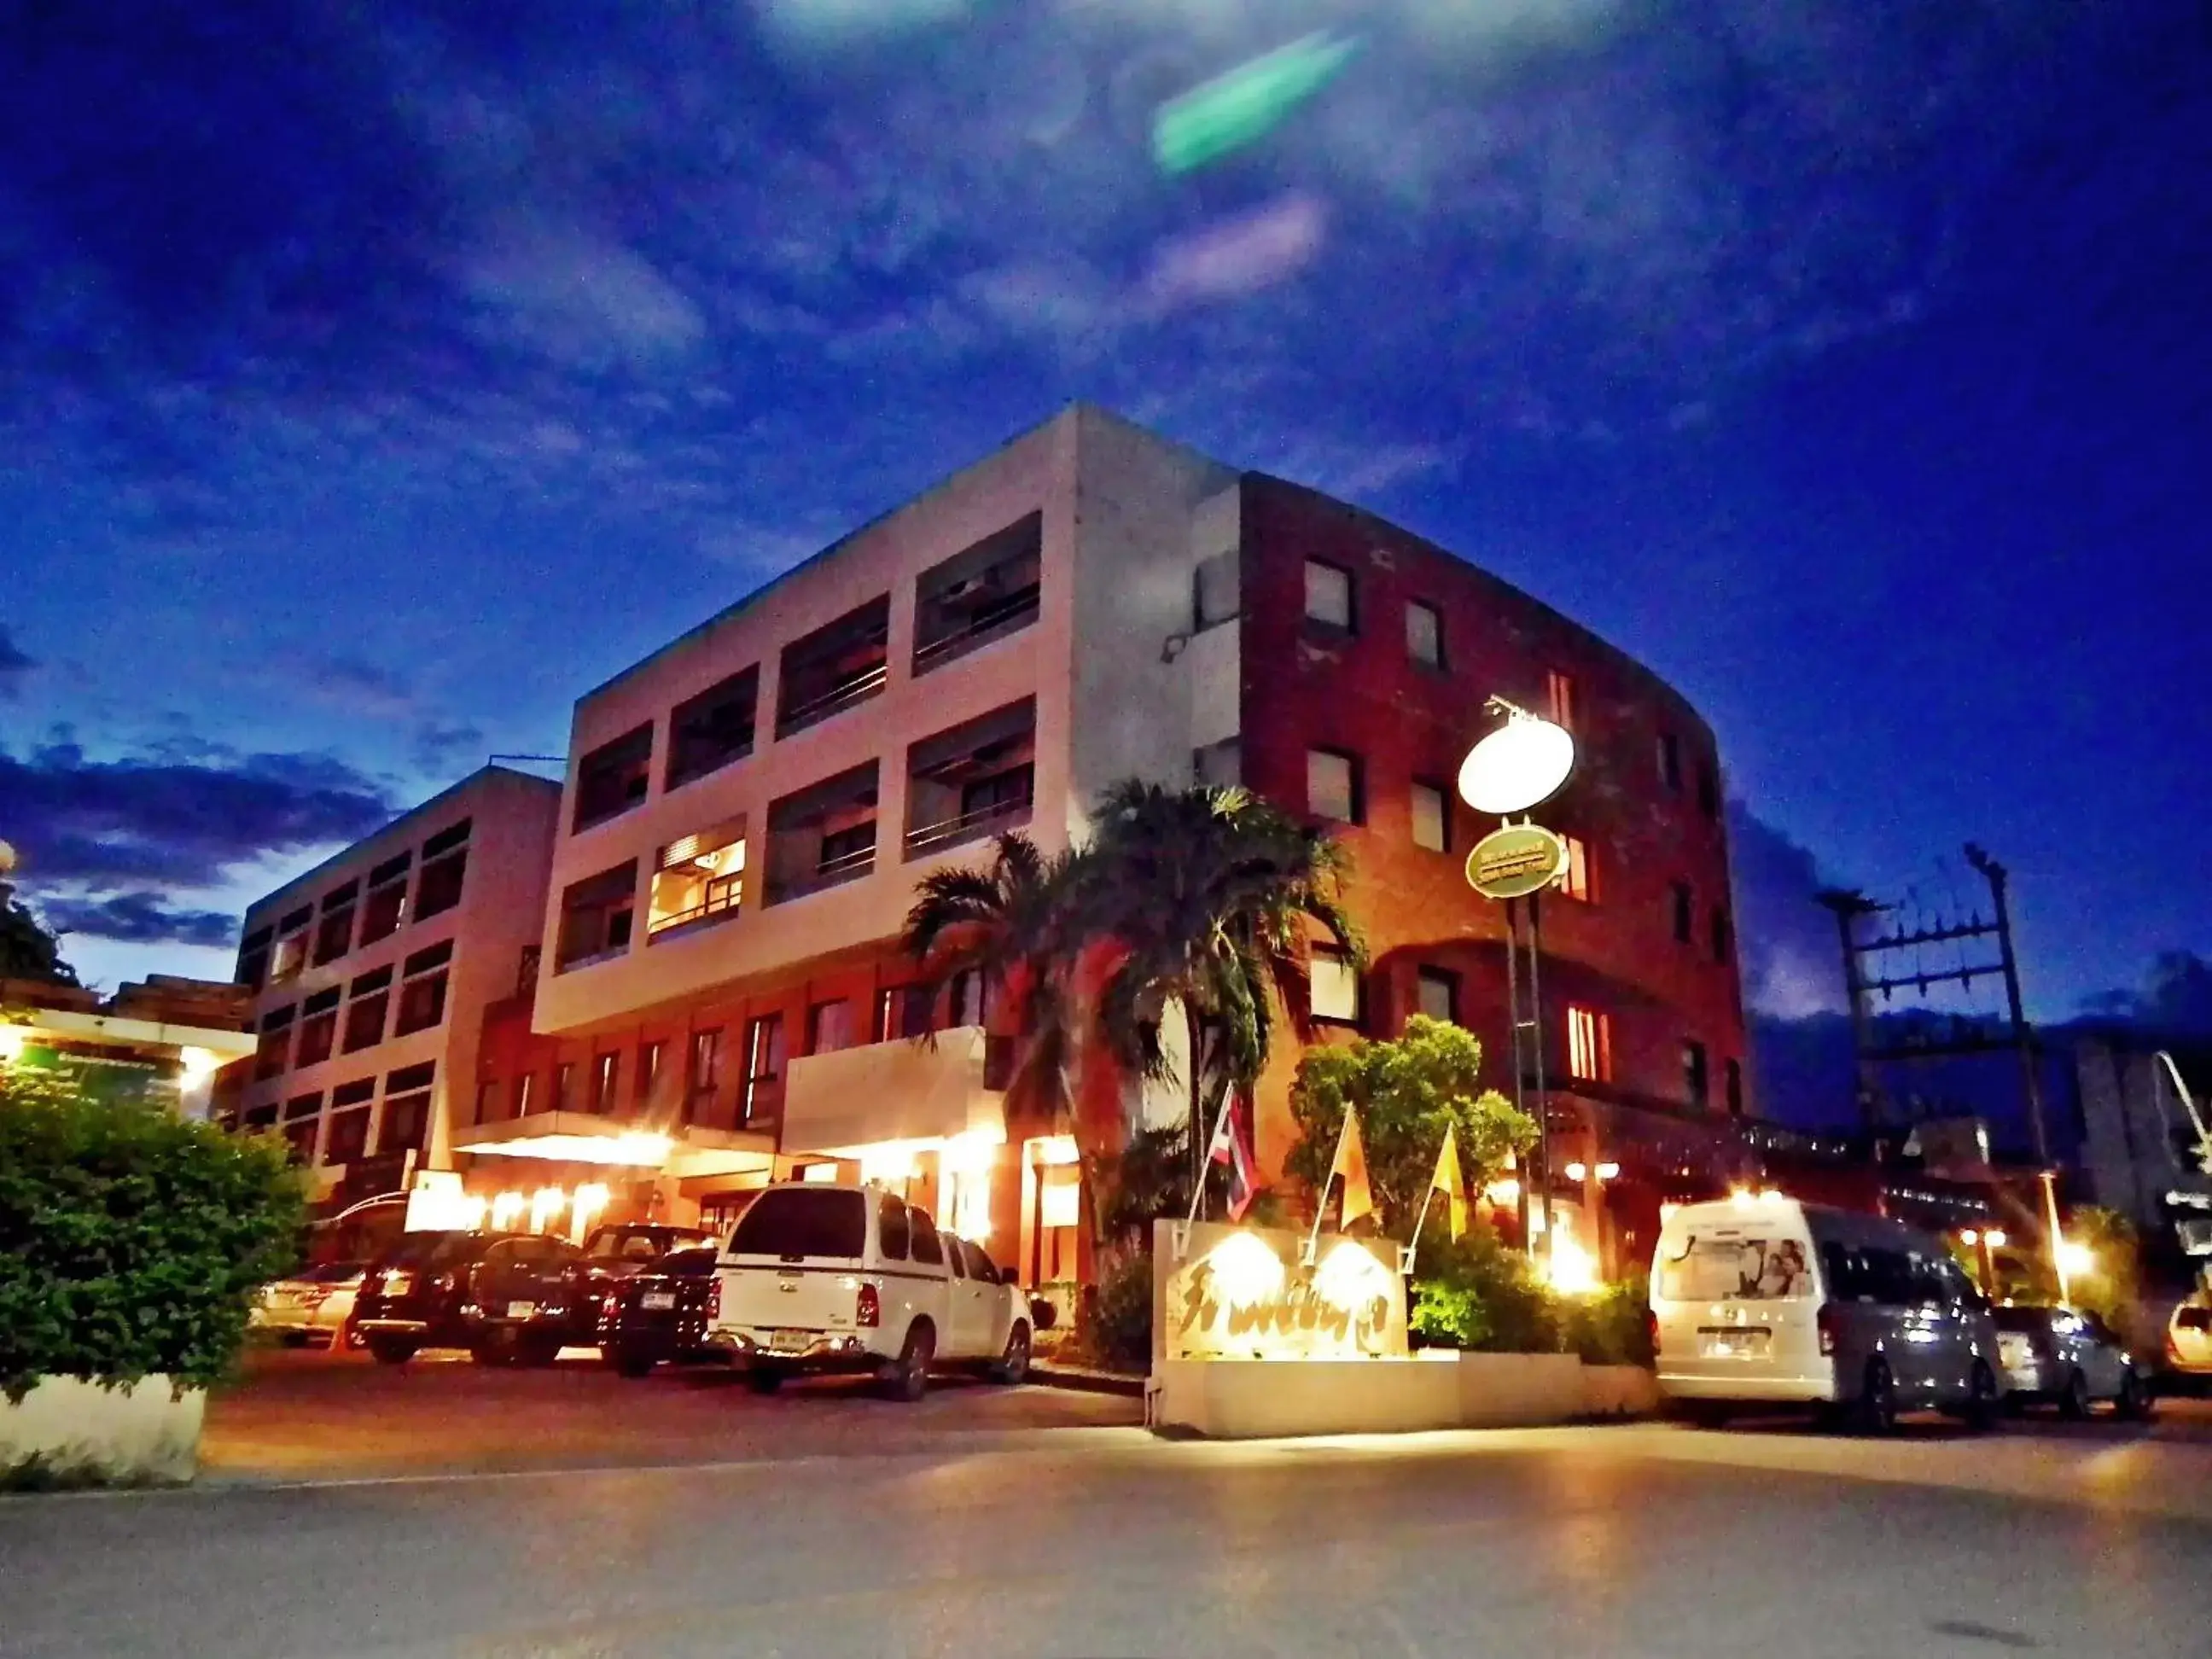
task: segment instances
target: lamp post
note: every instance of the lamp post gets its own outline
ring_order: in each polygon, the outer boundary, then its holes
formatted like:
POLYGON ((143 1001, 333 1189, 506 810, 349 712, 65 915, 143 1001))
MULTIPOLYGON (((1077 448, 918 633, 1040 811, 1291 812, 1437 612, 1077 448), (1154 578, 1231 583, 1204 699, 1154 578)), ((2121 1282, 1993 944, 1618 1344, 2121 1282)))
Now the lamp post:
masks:
MULTIPOLYGON (((1528 819, 1528 812, 1556 795, 1572 771, 1576 756, 1573 738, 1565 727, 1493 696, 1485 712, 1504 716, 1504 723, 1476 743, 1461 764, 1458 791, 1472 809, 1498 817, 1501 825, 1478 842, 1468 859, 1466 875, 1474 890, 1504 904, 1513 1095, 1516 1108, 1523 1109, 1523 1031, 1532 1042, 1537 1139, 1530 1176, 1537 1185, 1541 1236, 1547 1269, 1552 1261, 1553 1237, 1540 979, 1540 891, 1558 880, 1568 865, 1566 846, 1556 834, 1528 819), (1528 899, 1527 945, 1531 1015, 1524 1022, 1520 1010, 1520 900, 1528 899)), ((1524 1240, 1530 1243, 1528 1180, 1522 1181, 1518 1200, 1524 1240)))

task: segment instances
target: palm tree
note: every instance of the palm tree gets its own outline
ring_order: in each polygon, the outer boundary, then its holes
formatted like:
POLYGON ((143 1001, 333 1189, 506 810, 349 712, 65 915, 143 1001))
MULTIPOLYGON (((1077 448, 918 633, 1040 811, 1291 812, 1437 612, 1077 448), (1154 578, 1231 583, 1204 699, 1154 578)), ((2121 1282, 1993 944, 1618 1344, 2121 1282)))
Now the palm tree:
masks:
POLYGON ((1302 1031, 1307 1017, 1308 938, 1315 925, 1357 965, 1364 963, 1364 945, 1340 898, 1349 857, 1333 838, 1239 787, 1170 789, 1131 780, 1112 787, 1100 805, 1096 836, 1079 879, 1085 932, 1113 939, 1121 954, 1103 981, 1096 1016, 1101 1034, 1125 1064, 1152 1079, 1176 1073, 1159 1036, 1170 1001, 1179 1004, 1186 1039, 1183 1073, 1194 1174, 1202 1172, 1211 1117, 1227 1087, 1250 1089, 1266 1064, 1275 1030, 1277 997, 1302 1031))

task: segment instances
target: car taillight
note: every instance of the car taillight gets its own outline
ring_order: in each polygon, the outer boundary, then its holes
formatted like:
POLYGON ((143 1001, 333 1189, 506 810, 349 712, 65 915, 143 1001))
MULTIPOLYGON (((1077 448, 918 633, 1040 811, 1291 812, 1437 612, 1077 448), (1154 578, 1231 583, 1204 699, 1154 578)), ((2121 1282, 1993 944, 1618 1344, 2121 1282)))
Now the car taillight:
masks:
POLYGON ((873 1285, 864 1283, 859 1288, 856 1299, 855 1322, 860 1328, 876 1328, 880 1325, 881 1315, 879 1293, 873 1285))
POLYGON ((711 1280, 706 1306, 706 1316, 710 1322, 718 1318, 721 1310, 721 1282, 718 1276, 711 1280))
POLYGON ((1655 1358, 1659 1355, 1661 1344, 1661 1324, 1656 1311, 1646 1308, 1647 1331, 1650 1352, 1655 1358))
POLYGON ((1833 1305, 1825 1304, 1817 1310, 1816 1322, 1820 1352, 1824 1356, 1833 1356, 1837 1350, 1836 1316, 1833 1305))

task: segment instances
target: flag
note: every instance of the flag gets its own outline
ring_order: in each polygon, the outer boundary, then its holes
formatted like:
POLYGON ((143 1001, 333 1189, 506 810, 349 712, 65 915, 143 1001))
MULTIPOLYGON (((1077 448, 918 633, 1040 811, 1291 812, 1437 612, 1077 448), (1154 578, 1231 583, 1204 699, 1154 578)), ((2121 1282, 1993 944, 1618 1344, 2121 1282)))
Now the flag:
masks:
POLYGON ((1210 1155, 1212 1161, 1228 1165, 1228 1213, 1231 1222, 1241 1221, 1256 1196, 1259 1187, 1256 1172, 1256 1160, 1252 1149, 1248 1101, 1239 1093, 1231 1092, 1218 1121, 1210 1155))
POLYGON ((1449 1202, 1449 1231, 1451 1241, 1457 1242, 1465 1233, 1468 1223, 1469 1200, 1462 1168, 1455 1147, 1455 1125, 1449 1125, 1431 1184, 1431 1191, 1444 1194, 1449 1202))
MULTIPOLYGON (((1348 1229, 1354 1221, 1376 1212, 1365 1158, 1355 1111, 1347 1105, 1343 1126, 1329 1171, 1329 1179, 1342 1178, 1340 1225, 1348 1229)), ((1326 1184, 1323 1195, 1325 1206, 1326 1184)))

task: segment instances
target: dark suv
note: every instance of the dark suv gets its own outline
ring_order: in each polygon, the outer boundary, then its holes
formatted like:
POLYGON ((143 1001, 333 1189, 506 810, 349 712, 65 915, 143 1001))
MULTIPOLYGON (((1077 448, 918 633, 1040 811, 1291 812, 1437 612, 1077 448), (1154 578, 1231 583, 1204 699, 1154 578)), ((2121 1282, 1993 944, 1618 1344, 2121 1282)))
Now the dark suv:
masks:
POLYGON ((480 1363, 550 1364, 563 1346, 595 1342, 597 1307, 581 1253, 566 1241, 535 1235, 478 1231, 421 1231, 404 1234, 368 1267, 356 1297, 354 1326, 375 1358, 386 1364, 402 1364, 424 1347, 466 1347, 480 1363))
POLYGON ((671 1251, 653 1265, 618 1281, 603 1293, 600 1332, 604 1360, 624 1376, 643 1377, 659 1363, 720 1362, 723 1356, 707 1347, 704 1335, 714 1292, 717 1252, 712 1244, 671 1251))

